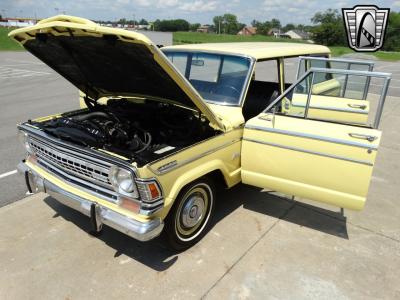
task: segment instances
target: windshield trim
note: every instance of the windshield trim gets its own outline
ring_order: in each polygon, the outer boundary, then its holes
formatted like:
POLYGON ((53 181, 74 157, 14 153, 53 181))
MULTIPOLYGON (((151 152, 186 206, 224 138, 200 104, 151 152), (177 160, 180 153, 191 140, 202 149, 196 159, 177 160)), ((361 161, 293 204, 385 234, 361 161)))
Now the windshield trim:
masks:
MULTIPOLYGON (((246 77, 243 84, 242 90, 237 102, 233 103, 223 102, 211 100, 206 99, 200 95, 204 101, 209 104, 219 105, 224 106, 238 107, 242 107, 244 102, 245 96, 248 90, 249 85, 251 77, 253 73, 256 60, 254 57, 248 55, 242 54, 232 53, 221 51, 213 51, 201 50, 189 49, 191 50, 185 49, 175 49, 171 48, 163 50, 161 47, 162 52, 166 55, 168 53, 174 53, 178 52, 185 53, 203 53, 207 54, 226 55, 244 58, 249 59, 250 63, 246 77)), ((193 87, 196 91, 198 90, 193 87)))

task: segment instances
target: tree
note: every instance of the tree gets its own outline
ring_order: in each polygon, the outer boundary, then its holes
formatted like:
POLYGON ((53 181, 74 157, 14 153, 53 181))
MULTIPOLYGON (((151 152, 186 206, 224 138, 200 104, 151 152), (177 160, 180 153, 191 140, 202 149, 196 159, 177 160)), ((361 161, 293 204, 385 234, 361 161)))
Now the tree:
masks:
POLYGON ((344 27, 342 17, 338 10, 329 9, 324 12, 317 12, 311 20, 313 24, 317 24, 311 30, 313 40, 317 43, 327 45, 329 46, 336 45, 342 46, 347 45, 346 40, 346 36, 344 27))
POLYGON ((258 22, 256 28, 257 26, 257 34, 268 35, 268 33, 272 28, 271 22, 270 21, 266 21, 262 23, 260 22, 258 22))
POLYGON ((281 27, 281 25, 280 20, 274 18, 271 20, 271 24, 272 28, 276 28, 280 29, 281 27))
POLYGON ((390 12, 388 23, 387 27, 383 46, 383 50, 390 51, 400 51, 400 29, 399 31, 400 25, 400 12, 398 13, 394 12, 390 12))
POLYGON ((241 29, 241 25, 238 21, 236 15, 230 14, 225 14, 222 16, 216 16, 213 18, 213 22, 217 32, 220 33, 233 34, 237 34, 237 32, 241 29))
POLYGON ((289 23, 285 25, 282 29, 283 32, 286 32, 297 28, 296 27, 294 24, 289 23))
POLYGON ((215 16, 213 19, 214 27, 215 25, 216 32, 220 34, 222 31, 223 33, 224 20, 223 16, 215 16))
POLYGON ((139 22, 139 25, 148 25, 149 24, 148 21, 142 18, 139 22))
POLYGON ((192 25, 191 23, 189 27, 190 31, 197 31, 197 29, 202 25, 199 23, 193 23, 192 25))
POLYGON ((157 19, 154 23, 154 30, 159 31, 166 31, 170 32, 181 31, 188 31, 189 29, 190 23, 185 20, 181 19, 165 20, 161 20, 157 19))

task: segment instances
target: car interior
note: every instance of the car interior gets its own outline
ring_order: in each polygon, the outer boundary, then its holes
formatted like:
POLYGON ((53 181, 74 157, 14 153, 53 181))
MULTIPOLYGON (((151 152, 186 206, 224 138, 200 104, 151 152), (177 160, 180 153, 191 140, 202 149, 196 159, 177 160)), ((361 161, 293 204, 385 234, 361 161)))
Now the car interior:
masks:
MULTIPOLYGON (((255 74, 251 80, 249 87, 243 106, 243 116, 246 121, 256 116, 266 109, 267 106, 280 95, 280 87, 278 74, 277 61, 275 60, 269 60, 271 61, 257 62, 255 74), (257 71, 257 65, 262 64, 267 65, 269 70, 268 74, 259 74, 257 71)), ((285 89, 289 87, 292 84, 286 84, 285 89)))

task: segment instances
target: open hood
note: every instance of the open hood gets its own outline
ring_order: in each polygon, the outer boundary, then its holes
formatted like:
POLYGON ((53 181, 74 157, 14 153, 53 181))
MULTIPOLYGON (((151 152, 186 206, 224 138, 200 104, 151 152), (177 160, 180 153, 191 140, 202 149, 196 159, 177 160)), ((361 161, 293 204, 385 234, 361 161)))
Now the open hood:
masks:
POLYGON ((198 109, 210 121, 210 125, 216 129, 224 130, 222 123, 214 114, 191 84, 182 76, 163 53, 146 37, 139 33, 100 26, 93 22, 82 18, 61 15, 46 19, 33 26, 12 31, 9 35, 21 44, 30 52, 68 80, 80 90, 95 100, 105 96, 136 96, 156 98, 162 100, 171 101, 184 106, 198 109))

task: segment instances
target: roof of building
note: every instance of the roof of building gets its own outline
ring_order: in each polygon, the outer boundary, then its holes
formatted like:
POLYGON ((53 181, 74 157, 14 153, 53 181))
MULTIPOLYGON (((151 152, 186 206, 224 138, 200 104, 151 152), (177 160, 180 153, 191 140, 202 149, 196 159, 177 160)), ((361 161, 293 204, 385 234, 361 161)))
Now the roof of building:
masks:
POLYGON ((292 32, 303 38, 308 38, 309 36, 310 35, 306 32, 301 30, 295 29, 291 30, 289 30, 289 31, 285 33, 288 34, 291 32, 292 32))
POLYGON ((187 50, 191 51, 195 50, 213 52, 237 54, 250 56, 258 60, 267 59, 277 57, 286 57, 313 54, 329 54, 330 50, 326 46, 302 43, 293 43, 271 42, 245 42, 241 43, 216 43, 194 44, 171 46, 164 47, 163 49, 176 50, 187 50))
POLYGON ((247 26, 243 27, 239 32, 239 33, 245 31, 247 31, 252 34, 256 34, 257 27, 247 26))

